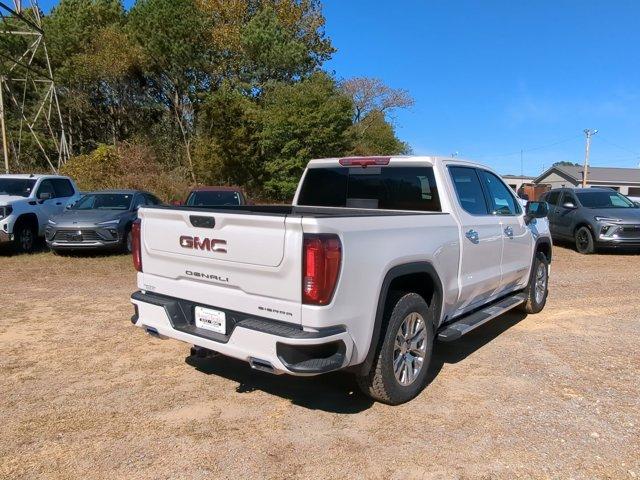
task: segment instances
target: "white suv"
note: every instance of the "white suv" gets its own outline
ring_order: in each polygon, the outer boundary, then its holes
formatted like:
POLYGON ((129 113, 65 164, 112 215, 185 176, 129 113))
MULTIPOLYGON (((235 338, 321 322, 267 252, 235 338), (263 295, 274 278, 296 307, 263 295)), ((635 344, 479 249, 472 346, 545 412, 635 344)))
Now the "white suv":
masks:
POLYGON ((49 218, 62 212, 67 205, 73 203, 79 198, 80 194, 75 184, 69 177, 53 175, 0 175, 0 245, 11 243, 18 252, 29 252, 33 250, 36 238, 43 236, 49 218))

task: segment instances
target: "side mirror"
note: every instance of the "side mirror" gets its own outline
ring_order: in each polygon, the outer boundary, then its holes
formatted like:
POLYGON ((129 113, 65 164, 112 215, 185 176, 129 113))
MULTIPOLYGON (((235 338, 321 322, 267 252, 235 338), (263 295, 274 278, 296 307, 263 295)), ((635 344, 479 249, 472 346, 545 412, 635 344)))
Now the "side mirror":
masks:
POLYGON ((530 201, 526 203, 525 214, 525 221, 529 223, 532 219, 543 218, 547 217, 548 213, 548 206, 547 202, 541 201, 530 201))
POLYGON ((45 201, 51 199, 52 197, 51 193, 47 192, 42 192, 38 194, 38 200, 43 201, 45 201))
POLYGON ((569 201, 564 203, 563 203, 562 207, 566 209, 573 209, 577 208, 575 204, 573 202, 569 201))

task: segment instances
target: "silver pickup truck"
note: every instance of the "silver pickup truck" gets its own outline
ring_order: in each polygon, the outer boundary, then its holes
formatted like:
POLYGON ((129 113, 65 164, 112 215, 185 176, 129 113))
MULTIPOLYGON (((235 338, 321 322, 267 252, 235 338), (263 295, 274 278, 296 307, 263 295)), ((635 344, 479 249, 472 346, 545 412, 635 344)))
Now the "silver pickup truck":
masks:
POLYGON ((205 208, 182 206, 142 207, 133 230, 133 254, 139 290, 131 296, 136 311, 131 321, 151 334, 192 343, 196 354, 218 353, 247 361, 253 368, 276 374, 311 375, 347 368, 354 372, 363 391, 377 400, 395 405, 412 399, 425 387, 434 341, 452 341, 516 306, 535 314, 545 306, 552 249, 544 202, 529 202, 524 209, 510 188, 490 168, 456 159, 433 157, 361 157, 312 160, 301 178, 292 206, 244 206, 205 208))

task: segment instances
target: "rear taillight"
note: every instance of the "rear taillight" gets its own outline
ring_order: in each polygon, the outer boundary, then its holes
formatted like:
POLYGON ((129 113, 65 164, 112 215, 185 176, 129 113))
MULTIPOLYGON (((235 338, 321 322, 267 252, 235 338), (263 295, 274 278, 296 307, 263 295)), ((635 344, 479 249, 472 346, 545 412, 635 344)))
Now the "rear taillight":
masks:
POLYGON ((327 305, 331 300, 337 281, 341 263, 341 242, 337 235, 329 234, 305 234, 303 244, 302 299, 304 304, 327 305))
POLYGON ((131 230, 132 238, 132 255, 134 267, 137 271, 142 272, 142 263, 141 240, 141 221, 142 220, 138 219, 133 222, 131 230))

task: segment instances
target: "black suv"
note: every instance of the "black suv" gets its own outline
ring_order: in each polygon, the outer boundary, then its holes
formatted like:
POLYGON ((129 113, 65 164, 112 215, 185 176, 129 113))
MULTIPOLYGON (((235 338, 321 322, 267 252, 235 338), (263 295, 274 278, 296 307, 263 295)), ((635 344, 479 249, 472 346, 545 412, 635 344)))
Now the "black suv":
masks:
POLYGON ((578 252, 585 254, 594 253, 599 246, 617 246, 640 247, 640 209, 634 202, 612 189, 604 188, 562 188, 550 190, 540 198, 549 204, 548 220, 553 240, 569 240, 574 242, 578 252))

